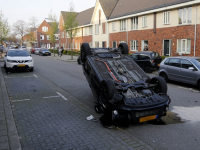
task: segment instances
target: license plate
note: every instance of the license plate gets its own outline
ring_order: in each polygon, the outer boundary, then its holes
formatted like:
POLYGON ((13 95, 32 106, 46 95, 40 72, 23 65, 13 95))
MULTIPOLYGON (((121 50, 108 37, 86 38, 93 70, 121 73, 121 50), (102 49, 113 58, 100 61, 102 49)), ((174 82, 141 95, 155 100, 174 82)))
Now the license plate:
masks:
POLYGON ((45 53, 48 54, 50 53, 45 53))
POLYGON ((157 65, 160 66, 160 64, 157 65))
POLYGON ((18 64, 18 67, 25 67, 25 64, 18 64))
POLYGON ((144 122, 156 119, 157 117, 157 115, 153 115, 151 116, 143 117, 139 119, 139 122, 144 122))

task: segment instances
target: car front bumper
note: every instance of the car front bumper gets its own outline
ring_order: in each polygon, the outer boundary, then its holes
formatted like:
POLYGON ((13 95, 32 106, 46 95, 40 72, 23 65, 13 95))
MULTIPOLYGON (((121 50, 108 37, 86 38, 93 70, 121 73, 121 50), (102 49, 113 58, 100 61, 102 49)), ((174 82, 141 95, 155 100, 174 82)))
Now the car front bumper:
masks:
POLYGON ((15 70, 29 69, 33 68, 34 67, 34 63, 33 62, 25 63, 14 63, 6 62, 6 66, 8 69, 15 70))

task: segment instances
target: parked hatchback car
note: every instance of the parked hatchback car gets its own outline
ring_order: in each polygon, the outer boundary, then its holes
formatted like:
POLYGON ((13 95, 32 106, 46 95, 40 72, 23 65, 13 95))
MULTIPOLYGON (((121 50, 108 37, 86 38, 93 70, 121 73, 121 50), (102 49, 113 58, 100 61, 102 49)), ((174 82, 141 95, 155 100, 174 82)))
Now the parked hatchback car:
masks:
POLYGON ((51 54, 51 52, 47 49, 43 49, 42 47, 39 51, 39 56, 50 56, 51 54))
POLYGON ((6 72, 10 70, 23 70, 21 69, 26 70, 24 69, 32 71, 34 70, 34 63, 32 58, 28 53, 28 52, 24 50, 20 50, 18 49, 16 50, 8 50, 6 55, 4 57, 4 67, 6 71, 6 72))
POLYGON ((159 68, 160 62, 161 64, 162 59, 158 52, 150 51, 144 51, 140 52, 137 52, 129 56, 146 72, 146 73, 150 73, 159 68))
POLYGON ((166 58, 161 62, 159 72, 159 76, 163 77, 166 81, 171 80, 177 81, 194 85, 197 85, 200 90, 200 57, 168 57, 170 58, 166 58))

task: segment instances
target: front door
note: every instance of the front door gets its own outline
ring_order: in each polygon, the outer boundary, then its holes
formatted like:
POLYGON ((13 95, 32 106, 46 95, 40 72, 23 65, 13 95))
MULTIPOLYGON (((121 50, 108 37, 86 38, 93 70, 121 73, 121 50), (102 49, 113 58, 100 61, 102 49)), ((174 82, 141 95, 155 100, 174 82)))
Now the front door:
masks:
POLYGON ((170 56, 170 40, 164 40, 164 56, 170 56))

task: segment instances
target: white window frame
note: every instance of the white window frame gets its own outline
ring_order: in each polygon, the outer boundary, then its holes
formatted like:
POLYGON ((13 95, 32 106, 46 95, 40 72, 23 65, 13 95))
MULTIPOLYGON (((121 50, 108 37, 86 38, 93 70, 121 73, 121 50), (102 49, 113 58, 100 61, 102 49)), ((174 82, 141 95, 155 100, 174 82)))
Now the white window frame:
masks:
POLYGON ((42 28, 43 33, 44 32, 48 32, 48 27, 44 26, 42 28))
POLYGON ((92 42, 89 43, 91 49, 92 46, 92 42))
POLYGON ((130 41, 130 51, 138 51, 138 41, 136 40, 132 40, 134 41, 130 41))
POLYGON ((55 36, 55 40, 59 40, 59 36, 55 36))
POLYGON ((99 48, 99 41, 95 41, 95 48, 99 48), (98 45, 98 46, 97 47, 97 45, 98 45))
POLYGON ((63 31, 62 34, 62 38, 65 38, 65 35, 63 31))
POLYGON ((119 41, 119 45, 121 43, 126 43, 126 41, 119 41))
POLYGON ((87 27, 85 27, 85 35, 87 35, 87 27))
POLYGON ((95 24, 95 34, 98 35, 99 33, 99 24, 95 24))
POLYGON ((126 31, 126 19, 122 19, 124 20, 120 20, 120 31, 126 31))
POLYGON ((47 36, 47 40, 50 40, 50 36, 48 34, 47 36))
POLYGON ((191 39, 177 39, 177 52, 181 54, 190 54, 191 52, 191 39), (184 44, 185 42, 185 46, 184 44))
POLYGON ((115 24, 115 22, 112 22, 112 31, 116 31, 115 24))
POLYGON ((44 40, 44 35, 40 35, 40 40, 44 40))
POLYGON ((166 11, 168 12, 164 12, 163 15, 163 24, 168 25, 166 24, 170 24, 170 11, 166 11))
POLYGON ((131 18, 131 30, 138 30, 138 17, 133 17, 135 18, 131 18))
POLYGON ((179 25, 192 24, 192 7, 188 7, 180 9, 179 8, 178 19, 179 21, 180 15, 180 11, 181 9, 181 23, 178 21, 178 23, 179 25), (189 8, 191 8, 191 14, 190 19, 191 19, 189 23, 188 21, 189 13, 188 15, 189 11, 188 12, 189 8), (186 11, 184 15, 184 9, 186 11), (185 23, 184 21, 185 19, 185 23))
POLYGON ((147 27, 147 16, 142 16, 142 25, 143 29, 145 27, 147 27))
POLYGON ((90 26, 89 29, 89 35, 92 35, 92 26, 90 26))

